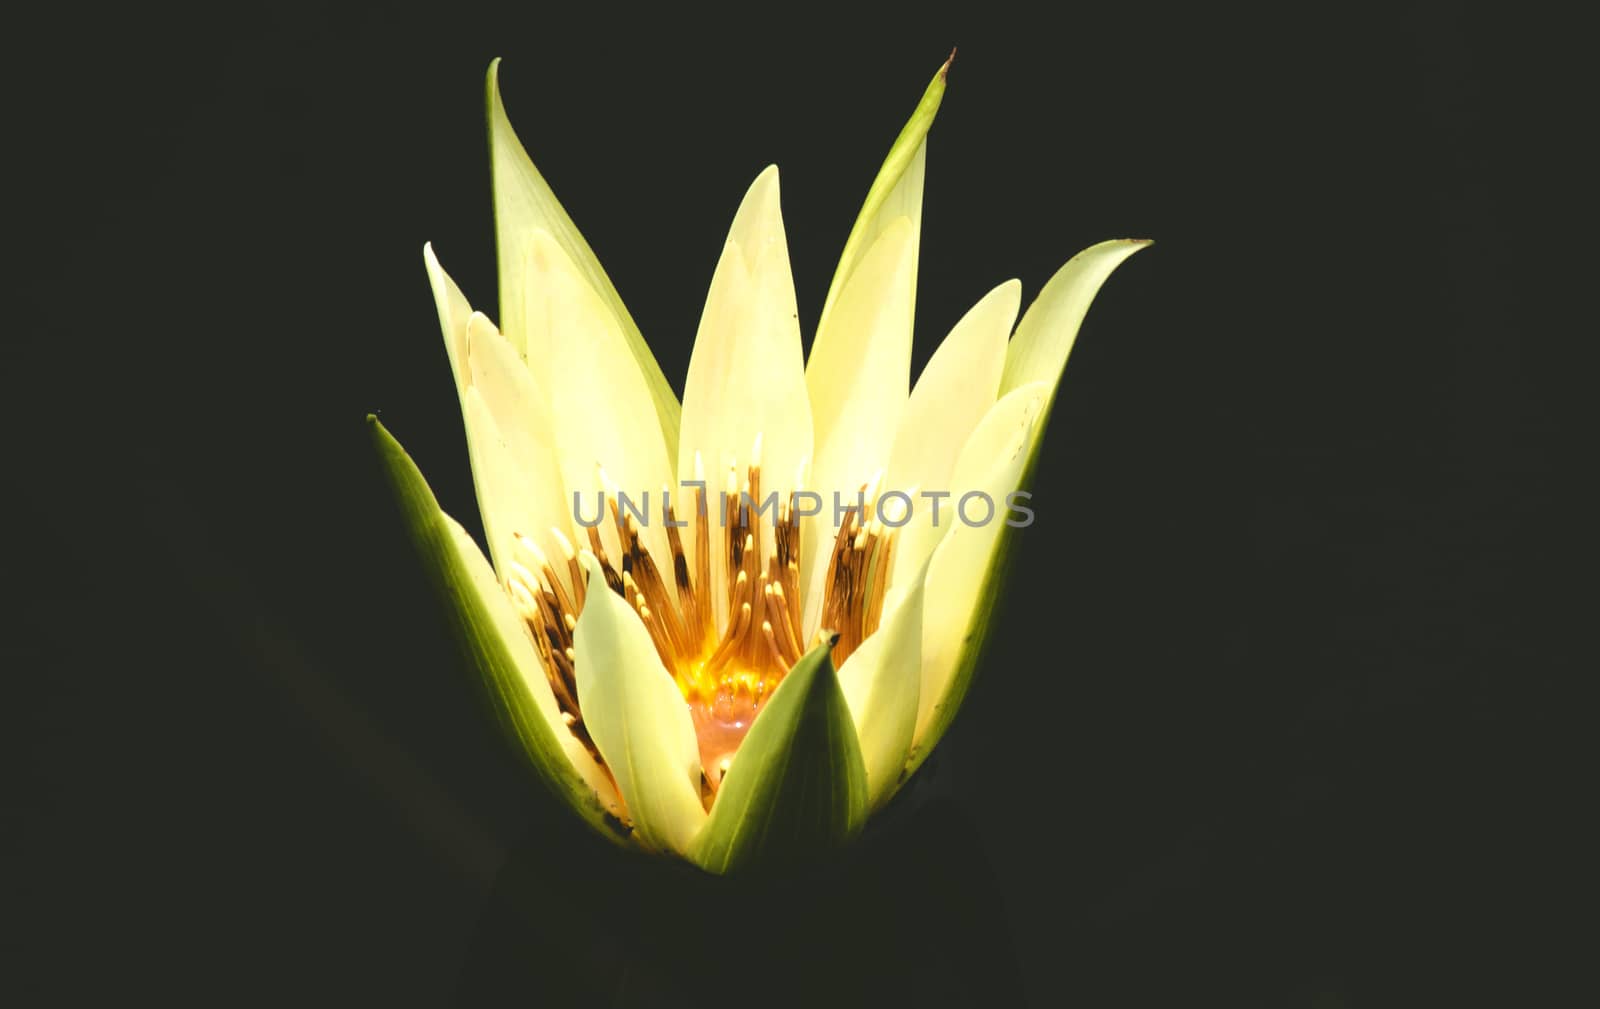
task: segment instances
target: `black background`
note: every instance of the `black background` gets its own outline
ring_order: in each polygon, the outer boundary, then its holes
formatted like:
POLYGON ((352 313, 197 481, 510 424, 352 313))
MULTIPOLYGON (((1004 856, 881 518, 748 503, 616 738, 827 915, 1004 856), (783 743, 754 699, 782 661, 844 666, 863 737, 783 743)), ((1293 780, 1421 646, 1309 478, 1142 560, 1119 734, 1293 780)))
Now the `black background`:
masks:
POLYGON ((11 39, 7 157, 19 260, 4 354, 9 603, 5 640, 9 952, 6 979, 32 1004, 155 990, 178 1000, 433 1005, 555 985, 552 998, 649 1005, 673 987, 624 934, 674 900, 691 903, 706 1004, 750 995, 750 964, 782 990, 837 976, 840 990, 1053 1005, 1404 1006, 1523 999, 1574 951, 1543 937, 1520 955, 1562 888, 1548 768, 1571 740, 1555 730, 1555 682, 1579 664, 1562 631, 1584 617, 1563 532, 1571 490, 1588 457, 1562 453, 1588 383, 1564 356, 1583 328, 1550 316, 1555 294, 1585 280, 1556 250, 1582 122, 1563 111, 1583 72, 1559 51, 1573 32, 1445 5, 1397 5, 1377 13, 1126 7, 883 17, 801 10, 722 17, 607 10, 569 21, 526 3, 509 10, 91 14, 69 9, 11 39), (1011 275, 1032 294, 1076 250, 1107 237, 1156 239, 1112 278, 1090 314, 1056 407, 1036 485, 1036 510, 991 652, 960 719, 920 783, 848 869, 757 913, 597 853, 529 783, 456 660, 371 457, 363 415, 376 410, 417 459, 447 509, 478 529, 461 428, 419 251, 428 239, 477 305, 493 306, 495 271, 480 86, 496 54, 512 119, 679 387, 718 248, 745 185, 777 161, 804 328, 813 325, 839 250, 880 158, 951 43, 961 46, 930 146, 915 368, 971 302, 1011 275))

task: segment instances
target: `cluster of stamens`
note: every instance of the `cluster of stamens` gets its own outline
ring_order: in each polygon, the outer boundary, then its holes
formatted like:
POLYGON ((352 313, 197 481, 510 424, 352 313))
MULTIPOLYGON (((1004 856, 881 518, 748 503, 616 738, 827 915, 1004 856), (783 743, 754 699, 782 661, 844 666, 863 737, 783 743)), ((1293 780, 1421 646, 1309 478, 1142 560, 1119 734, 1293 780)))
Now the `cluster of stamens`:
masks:
MULTIPOLYGON (((587 538, 608 586, 634 608, 690 707, 698 737, 710 797, 760 706, 805 652, 799 491, 784 502, 763 506, 760 461, 748 465, 743 482, 730 466, 715 525, 697 454, 697 483, 688 494, 693 519, 682 524, 665 494, 662 509, 672 571, 664 574, 641 539, 638 520, 619 505, 615 490, 605 496, 617 544, 614 560, 597 523, 586 527, 587 538), (712 548, 722 555, 720 592, 713 576, 712 548), (680 528, 693 528, 692 547, 686 550, 680 528)), ((600 759, 584 725, 576 688, 573 635, 587 589, 575 545, 558 529, 551 532, 563 555, 555 565, 528 535, 516 534, 505 585, 527 624, 567 726, 600 759)), ((876 481, 861 487, 857 502, 843 511, 824 580, 816 639, 834 636, 832 658, 837 666, 879 625, 892 557, 895 532, 876 517, 876 481)), ((759 438, 752 456, 759 461, 759 438)))

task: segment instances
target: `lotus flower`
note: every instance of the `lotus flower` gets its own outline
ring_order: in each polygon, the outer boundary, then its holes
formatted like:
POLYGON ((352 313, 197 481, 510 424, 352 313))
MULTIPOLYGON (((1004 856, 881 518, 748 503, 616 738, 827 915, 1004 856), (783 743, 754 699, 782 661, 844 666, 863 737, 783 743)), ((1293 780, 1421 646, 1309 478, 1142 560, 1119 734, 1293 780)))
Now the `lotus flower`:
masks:
POLYGON ((927 135, 944 92, 948 61, 933 79, 872 184, 831 283, 808 359, 803 356, 775 166, 761 172, 742 199, 712 276, 680 404, 605 272, 519 143, 501 101, 495 61, 486 80, 500 291, 499 326, 472 308, 428 247, 423 250, 462 411, 488 554, 442 509, 410 458, 375 418, 371 428, 406 521, 471 664, 482 673, 520 748, 557 794, 604 836, 719 873, 789 863, 848 840, 894 795, 938 743, 969 686, 1023 506, 1018 506, 1067 357, 1093 296, 1115 267, 1147 242, 1099 243, 1065 263, 1016 326, 1021 284, 1008 280, 983 297, 948 333, 912 389, 909 376, 927 135))

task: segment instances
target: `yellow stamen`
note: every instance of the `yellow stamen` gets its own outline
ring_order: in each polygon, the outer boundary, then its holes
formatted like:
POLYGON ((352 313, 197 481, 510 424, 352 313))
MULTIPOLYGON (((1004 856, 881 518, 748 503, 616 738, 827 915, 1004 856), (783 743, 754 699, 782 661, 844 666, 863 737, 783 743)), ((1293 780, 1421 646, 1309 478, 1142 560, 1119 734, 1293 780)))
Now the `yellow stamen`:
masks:
MULTIPOLYGON (((634 608, 689 705, 699 740, 709 800, 761 705, 806 650, 801 633, 801 528, 797 489, 775 508, 763 508, 760 457, 762 438, 757 435, 742 481, 736 465, 729 465, 717 523, 713 523, 707 491, 692 487, 679 503, 689 519, 690 547, 677 525, 679 508, 662 503, 661 519, 667 523, 670 575, 645 548, 635 516, 619 509, 615 484, 597 467, 607 498, 617 547, 613 555, 599 524, 584 530, 609 588, 634 608), (718 583, 713 583, 712 556, 723 559, 718 583)), ((566 724, 593 751, 577 700, 573 634, 588 591, 573 543, 558 530, 551 530, 562 556, 554 563, 531 538, 517 533, 506 581, 508 592, 530 631, 566 724)), ((817 641, 831 643, 834 662, 840 665, 879 626, 896 533, 877 517, 880 473, 859 488, 859 499, 846 510, 828 558, 817 641)), ((705 480, 699 452, 693 457, 696 480, 705 480)))

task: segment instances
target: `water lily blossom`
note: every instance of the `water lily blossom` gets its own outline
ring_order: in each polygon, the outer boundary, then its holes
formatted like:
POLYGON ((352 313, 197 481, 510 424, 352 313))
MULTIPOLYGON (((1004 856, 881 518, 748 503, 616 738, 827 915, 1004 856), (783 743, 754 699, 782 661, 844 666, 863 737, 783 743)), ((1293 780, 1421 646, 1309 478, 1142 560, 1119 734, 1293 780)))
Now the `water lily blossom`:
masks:
POLYGON ((946 731, 975 669, 1017 521, 1013 494, 1025 487, 1066 361, 1090 302, 1113 269, 1147 242, 1120 239, 1093 246, 1065 263, 1018 322, 1022 286, 1011 280, 991 290, 947 334, 913 387, 910 368, 927 136, 944 92, 948 62, 934 77, 872 184, 832 280, 807 358, 803 351, 775 166, 760 173, 744 196, 715 265, 680 403, 608 277, 515 136, 500 97, 496 62, 487 83, 500 299, 497 324, 471 306, 428 246, 423 253, 462 410, 488 555, 438 504, 411 458, 374 418, 372 433, 409 529, 471 665, 482 673, 517 744, 555 792, 606 837, 722 872, 785 864, 848 840, 909 778, 946 731))

